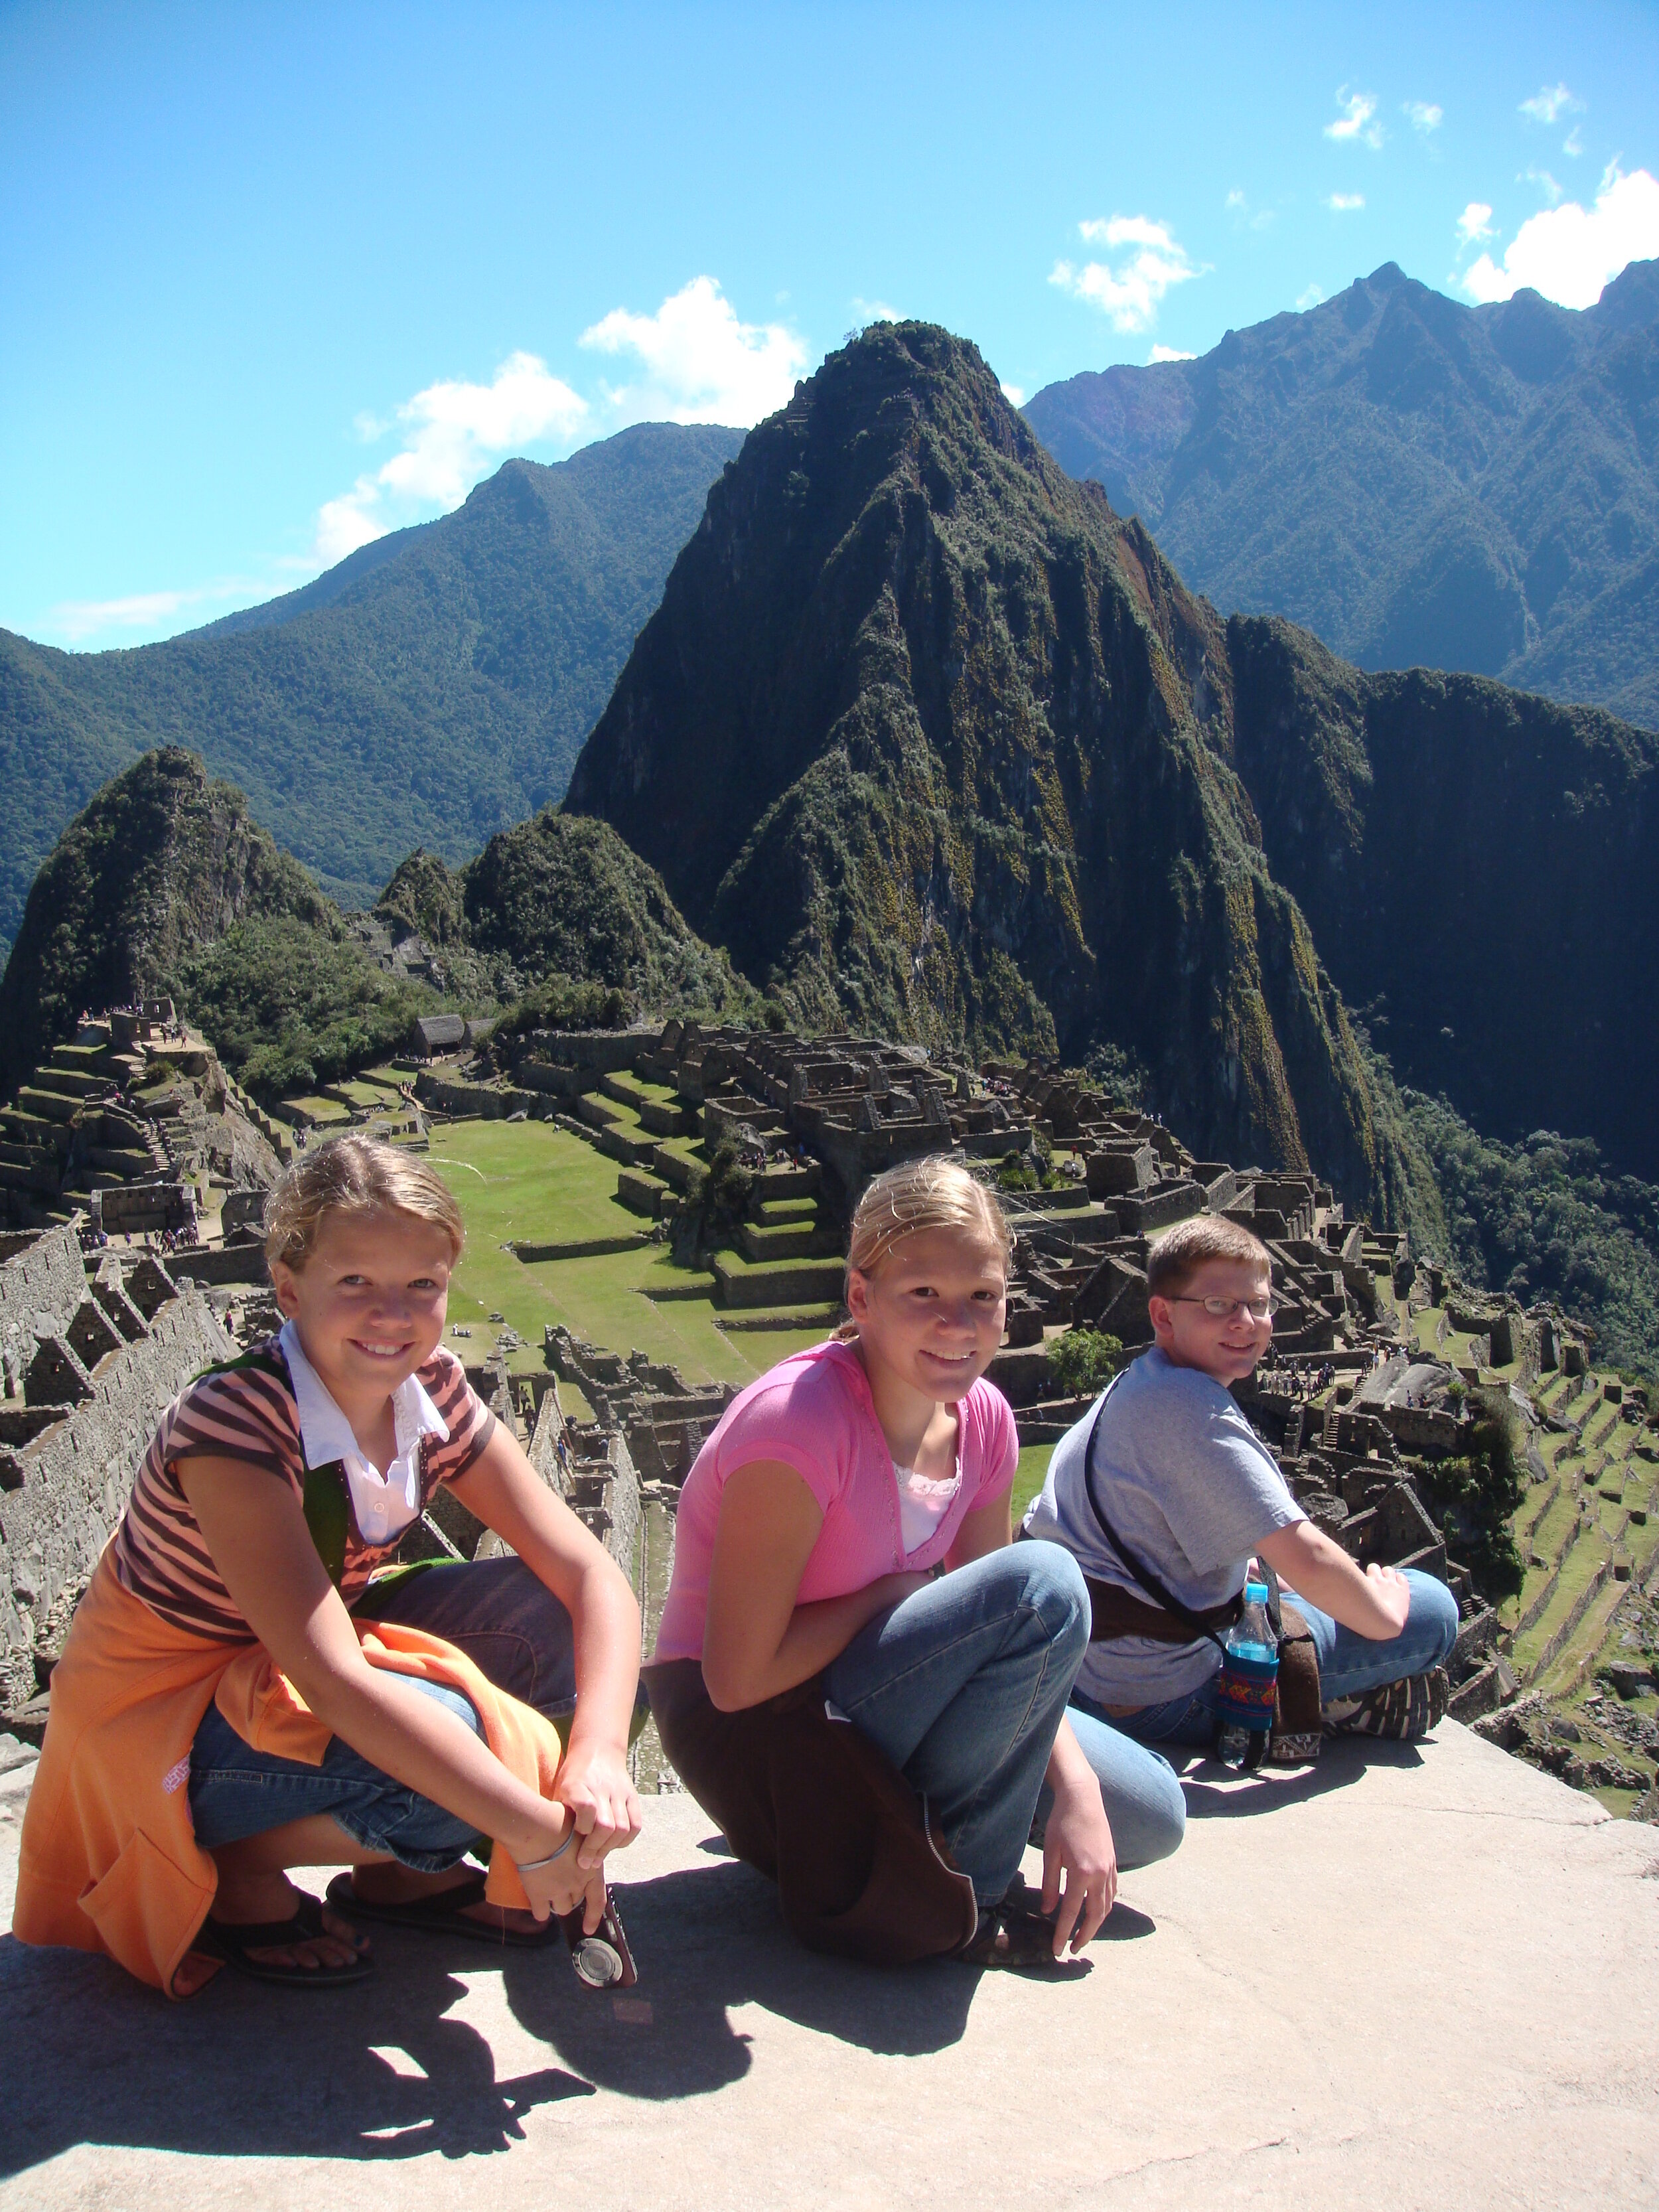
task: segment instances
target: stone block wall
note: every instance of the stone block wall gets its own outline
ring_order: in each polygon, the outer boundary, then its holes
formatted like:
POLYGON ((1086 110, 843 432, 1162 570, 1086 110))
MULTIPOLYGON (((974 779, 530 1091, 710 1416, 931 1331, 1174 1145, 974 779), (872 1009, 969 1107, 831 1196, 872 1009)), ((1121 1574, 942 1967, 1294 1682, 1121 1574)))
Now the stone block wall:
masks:
POLYGON ((0 1358, 4 1361, 7 1387, 11 1388, 33 1356, 35 1335, 45 1316, 57 1331, 66 1328, 87 1292, 85 1267, 76 1230, 68 1224, 40 1232, 28 1231, 0 1237, 0 1358))
POLYGON ((0 1647, 28 1646, 40 1619, 64 1588, 89 1575, 123 1511, 136 1470, 161 1412, 204 1366, 234 1356, 235 1346, 204 1297, 191 1286, 155 1310, 143 1340, 124 1343, 100 1362, 93 1381, 93 1395, 32 1443, 22 1456, 21 1486, 0 1493, 0 1647))

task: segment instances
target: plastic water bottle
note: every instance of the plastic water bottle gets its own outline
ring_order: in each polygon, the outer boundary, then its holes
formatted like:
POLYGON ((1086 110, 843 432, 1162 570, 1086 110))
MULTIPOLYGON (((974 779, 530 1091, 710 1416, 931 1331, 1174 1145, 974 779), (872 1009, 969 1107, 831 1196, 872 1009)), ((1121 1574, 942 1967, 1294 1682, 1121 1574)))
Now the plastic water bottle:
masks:
POLYGON ((1267 1615, 1268 1589, 1265 1583, 1253 1579, 1246 1582, 1242 1614, 1225 1638, 1224 1662, 1217 1686, 1217 1730, 1214 1755, 1229 1766, 1248 1771, 1260 1766, 1266 1754, 1273 1717, 1278 1667, 1277 1645, 1267 1615))

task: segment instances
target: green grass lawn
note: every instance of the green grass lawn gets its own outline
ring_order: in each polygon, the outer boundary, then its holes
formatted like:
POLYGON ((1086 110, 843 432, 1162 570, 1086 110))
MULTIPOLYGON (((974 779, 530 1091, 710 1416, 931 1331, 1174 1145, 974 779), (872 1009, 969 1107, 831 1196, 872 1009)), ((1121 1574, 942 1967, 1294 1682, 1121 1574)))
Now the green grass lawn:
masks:
POLYGON ((1018 1527, 1030 1502, 1043 1486, 1054 1445, 1043 1443, 1024 1446, 1021 1450, 1012 1491, 1012 1512, 1014 1525, 1018 1527))
POLYGON ((647 1293, 706 1279, 672 1265, 665 1245, 648 1245, 617 1255, 526 1266, 501 1246, 508 1242, 584 1241, 638 1231, 640 1221, 615 1200, 617 1164, 554 1124, 465 1121, 433 1130, 430 1158, 458 1198, 467 1228, 467 1249, 450 1288, 449 1322, 474 1328, 471 1345, 445 1340, 477 1359, 492 1345, 497 1329, 487 1315, 500 1311, 526 1342, 512 1363, 520 1371, 541 1368, 544 1326, 562 1323, 604 1347, 625 1353, 636 1348, 678 1365, 690 1381, 749 1382, 787 1352, 821 1339, 821 1331, 774 1332, 728 1338, 716 1325, 714 1308, 703 1300, 654 1300, 647 1293))

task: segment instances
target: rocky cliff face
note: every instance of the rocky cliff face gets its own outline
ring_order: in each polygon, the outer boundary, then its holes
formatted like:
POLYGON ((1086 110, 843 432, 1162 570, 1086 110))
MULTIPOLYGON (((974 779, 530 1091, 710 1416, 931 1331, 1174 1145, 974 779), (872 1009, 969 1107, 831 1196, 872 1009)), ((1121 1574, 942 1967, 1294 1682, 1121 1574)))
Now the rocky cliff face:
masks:
POLYGON ((1391 1097, 1371 1077, 1298 907, 1267 869, 1254 808, 1237 773, 1228 639, 1212 609, 1188 595, 1139 526, 1120 523, 1097 489, 1070 482, 1009 406, 975 349, 924 325, 882 325, 830 359, 726 468, 573 775, 567 810, 602 817, 659 870, 678 905, 754 981, 776 988, 803 1025, 844 1023, 984 1050, 1031 1046, 1079 1060, 1096 1044, 1128 1048, 1153 1071, 1160 1103, 1192 1143, 1217 1155, 1319 1167, 1372 1204, 1399 1203, 1413 1170, 1395 1133, 1391 1097))
POLYGON ((72 1035, 79 1012, 148 996, 168 984, 189 956, 248 918, 289 917, 302 924, 317 924, 333 910, 303 870, 249 818, 246 799, 232 786, 211 781, 199 757, 176 746, 150 751, 104 787, 64 832, 34 880, 0 989, 0 1088, 9 1089, 55 1042, 72 1035))
POLYGON ((1252 794, 1274 878, 1292 890, 1346 1000, 1363 1009, 1402 1079, 1449 1097, 1486 1134, 1516 1141, 1540 1127, 1591 1136, 1618 1161, 1650 1180, 1659 1179, 1659 1039, 1650 1011, 1659 1000, 1659 740, 1595 708, 1568 708, 1474 678, 1424 671, 1365 677, 1285 623, 1235 617, 1226 628, 1235 689, 1236 766, 1252 794))

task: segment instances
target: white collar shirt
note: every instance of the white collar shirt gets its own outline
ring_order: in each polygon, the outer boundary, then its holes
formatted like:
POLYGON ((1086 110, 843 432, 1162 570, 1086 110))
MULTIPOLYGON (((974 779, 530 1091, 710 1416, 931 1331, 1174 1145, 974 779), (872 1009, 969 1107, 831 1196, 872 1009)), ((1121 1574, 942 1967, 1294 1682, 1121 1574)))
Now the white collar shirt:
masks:
POLYGON ((392 1394, 396 1453, 384 1475, 366 1456, 348 1420, 305 1353, 292 1319, 286 1321, 277 1340, 293 1385, 306 1467, 312 1469, 338 1462, 344 1471, 357 1529, 365 1544, 377 1547, 391 1542, 416 1518, 421 1507, 422 1440, 428 1433, 447 1440, 450 1430, 416 1376, 406 1378, 392 1394))

